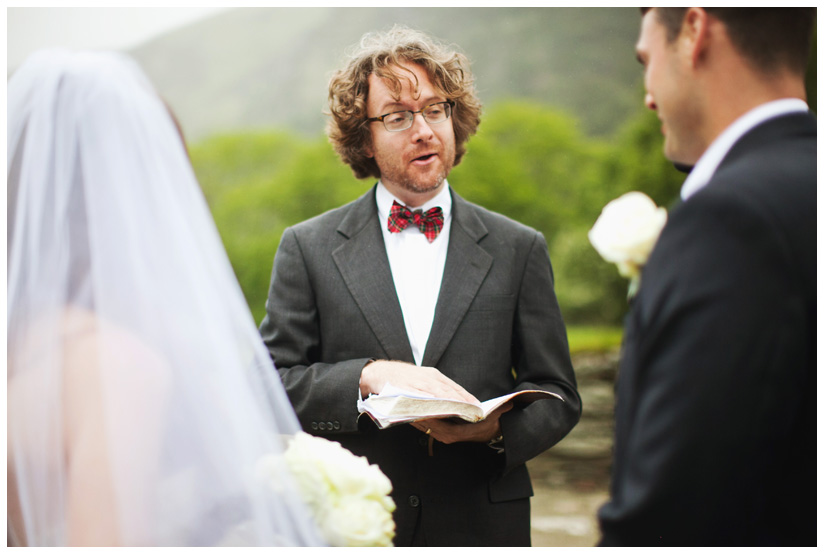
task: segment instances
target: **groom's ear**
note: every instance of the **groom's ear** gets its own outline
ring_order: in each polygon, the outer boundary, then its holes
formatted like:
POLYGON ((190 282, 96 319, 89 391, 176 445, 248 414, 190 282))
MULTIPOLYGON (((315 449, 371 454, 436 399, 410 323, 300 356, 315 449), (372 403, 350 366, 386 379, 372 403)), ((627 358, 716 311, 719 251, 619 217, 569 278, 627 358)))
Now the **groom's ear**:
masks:
POLYGON ((690 67, 696 69, 706 56, 708 47, 712 38, 709 32, 709 28, 711 21, 709 14, 702 8, 693 7, 688 9, 685 15, 682 24, 682 28, 678 40, 683 44, 679 45, 684 48, 685 54, 689 57, 690 67))

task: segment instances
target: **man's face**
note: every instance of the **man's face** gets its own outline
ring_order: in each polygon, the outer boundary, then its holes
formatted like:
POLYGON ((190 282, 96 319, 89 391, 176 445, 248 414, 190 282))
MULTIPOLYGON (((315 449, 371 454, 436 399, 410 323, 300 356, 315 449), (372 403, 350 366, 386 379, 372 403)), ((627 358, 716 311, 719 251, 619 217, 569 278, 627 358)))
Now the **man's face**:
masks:
POLYGON ((637 57, 644 67, 644 77, 646 93, 645 104, 649 109, 655 110, 662 123, 661 129, 665 139, 664 148, 664 155, 672 161, 690 165, 694 165, 705 149, 700 143, 699 126, 701 122, 701 113, 690 73, 689 53, 680 51, 681 44, 679 36, 673 43, 668 43, 665 27, 658 21, 655 8, 648 11, 643 17, 640 35, 636 47, 637 57))
MULTIPOLYGON (((421 114, 415 114, 412 126, 404 131, 393 132, 387 131, 382 122, 370 122, 372 143, 367 149, 367 154, 375 159, 380 171, 382 183, 397 197, 412 207, 419 206, 440 192, 445 179, 454 165, 455 155, 455 137, 451 118, 436 124, 428 124, 421 114)), ((386 81, 373 74, 369 78, 369 92, 367 102, 367 117, 378 117, 395 111, 408 110, 417 111, 431 104, 448 100, 437 92, 423 68, 416 64, 405 64, 395 70, 401 78, 402 86, 399 97, 395 98, 386 81), (410 71, 417 77, 417 88, 415 81, 410 71)))

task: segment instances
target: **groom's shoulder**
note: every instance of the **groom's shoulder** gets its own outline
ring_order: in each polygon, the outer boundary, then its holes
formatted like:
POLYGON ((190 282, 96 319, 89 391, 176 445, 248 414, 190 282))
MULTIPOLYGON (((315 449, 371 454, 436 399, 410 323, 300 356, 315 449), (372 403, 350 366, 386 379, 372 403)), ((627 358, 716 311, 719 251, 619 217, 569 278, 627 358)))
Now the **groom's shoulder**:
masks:
POLYGON ((759 257, 767 256, 770 244, 783 251, 776 256, 792 253, 789 264, 808 259, 810 247, 816 236, 817 219, 816 206, 816 146, 804 117, 775 122, 746 137, 720 165, 708 184, 668 214, 668 223, 662 235, 662 243, 671 245, 670 252, 678 251, 677 240, 694 245, 706 244, 708 252, 720 250, 726 241, 739 240, 738 252, 748 251, 759 257), (789 132, 783 134, 783 124, 789 132), (763 131, 773 131, 772 137, 763 131))
POLYGON ((738 187, 742 190, 765 189, 774 193, 782 193, 788 186, 805 189, 812 193, 815 188, 817 156, 816 141, 816 119, 812 115, 799 113, 778 117, 764 122, 748 132, 734 145, 714 176, 713 181, 725 181, 740 182, 738 187))
POLYGON ((722 163, 707 188, 709 194, 729 195, 745 204, 760 204, 771 212, 784 209, 813 208, 816 198, 816 173, 817 157, 815 127, 812 131, 799 123, 808 124, 809 118, 798 117, 784 122, 789 132, 777 135, 770 140, 744 140, 741 151, 736 153, 729 161, 722 163))

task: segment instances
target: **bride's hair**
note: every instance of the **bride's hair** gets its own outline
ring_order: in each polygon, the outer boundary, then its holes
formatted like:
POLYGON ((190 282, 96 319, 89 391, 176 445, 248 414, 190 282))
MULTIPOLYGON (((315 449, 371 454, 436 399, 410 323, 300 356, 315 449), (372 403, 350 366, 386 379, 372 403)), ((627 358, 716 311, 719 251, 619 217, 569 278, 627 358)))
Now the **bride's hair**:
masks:
POLYGON ((399 95, 402 85, 400 80, 406 78, 415 80, 415 76, 399 75, 399 66, 405 62, 422 66, 436 89, 447 99, 456 102, 451 118, 455 135, 456 151, 454 165, 459 163, 466 151, 466 142, 476 130, 480 121, 481 103, 477 96, 468 58, 455 47, 444 44, 421 32, 401 26, 395 26, 386 32, 375 32, 364 35, 356 49, 350 54, 348 65, 333 75, 329 87, 329 119, 327 131, 330 141, 344 162, 350 165, 357 178, 380 177, 380 171, 374 159, 365 153, 372 140, 367 122, 368 79, 371 74, 387 79, 394 93, 399 95))

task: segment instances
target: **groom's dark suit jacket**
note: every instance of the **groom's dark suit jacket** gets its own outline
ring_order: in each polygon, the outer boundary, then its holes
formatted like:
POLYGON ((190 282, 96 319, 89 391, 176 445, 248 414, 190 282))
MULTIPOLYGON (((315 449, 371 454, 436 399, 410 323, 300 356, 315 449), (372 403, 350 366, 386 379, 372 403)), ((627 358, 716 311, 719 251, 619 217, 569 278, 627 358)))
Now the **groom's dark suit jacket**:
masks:
POLYGON ((642 275, 640 289, 629 316, 617 389, 615 460, 610 501, 599 511, 604 545, 816 545, 816 120, 809 113, 772 118, 747 133, 732 147, 707 186, 674 209, 642 275))
POLYGON ((578 421, 581 410, 564 327, 555 296, 551 268, 544 237, 536 231, 463 200, 454 191, 449 248, 434 321, 422 365, 436 367, 482 401, 519 389, 543 388, 560 394, 566 401, 544 400, 508 412, 500 419, 505 439, 504 456, 482 443, 433 444, 431 456, 426 435, 406 424, 379 431, 366 415, 359 417, 356 406, 361 369, 371 358, 414 362, 386 253, 373 188, 360 199, 286 230, 275 258, 265 320, 260 328, 304 430, 333 439, 379 466, 392 481, 397 529, 396 545, 497 545, 530 543, 529 514, 530 479, 524 463, 561 440, 578 421))

